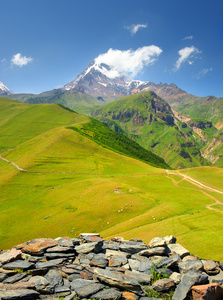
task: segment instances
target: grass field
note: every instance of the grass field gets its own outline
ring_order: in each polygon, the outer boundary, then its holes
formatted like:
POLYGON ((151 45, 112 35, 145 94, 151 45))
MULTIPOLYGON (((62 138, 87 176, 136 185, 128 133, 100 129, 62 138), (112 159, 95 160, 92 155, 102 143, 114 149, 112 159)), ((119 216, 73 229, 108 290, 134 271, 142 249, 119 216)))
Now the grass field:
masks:
MULTIPOLYGON (((174 234, 180 243, 194 254, 204 258, 209 258, 223 261, 222 246, 222 212, 220 204, 215 204, 214 197, 223 203, 222 194, 199 187, 190 182, 183 180, 182 176, 175 174, 168 174, 165 169, 156 168, 136 159, 128 157, 105 148, 87 137, 66 127, 70 124, 75 126, 88 122, 88 118, 77 115, 58 107, 55 111, 51 109, 49 113, 40 111, 46 118, 55 120, 54 126, 50 125, 43 126, 40 131, 37 125, 33 125, 33 131, 31 121, 22 127, 23 133, 23 140, 15 138, 17 146, 0 154, 10 162, 0 160, 0 249, 6 249, 20 242, 39 237, 53 237, 64 236, 77 237, 80 232, 99 232, 105 238, 119 235, 127 238, 138 237, 147 242, 154 237, 174 234), (56 119, 63 113, 67 114, 63 124, 57 126, 56 119), (212 204, 220 211, 215 211, 205 207, 212 204), (16 163, 24 171, 19 171, 10 161, 16 163)), ((222 169, 218 168, 199 168, 179 171, 216 189, 221 189, 222 169), (205 181, 208 173, 209 180, 205 181)), ((2 149, 8 145, 5 137, 2 136, 1 143, 2 149)), ((8 141, 13 142, 13 126, 8 141)))

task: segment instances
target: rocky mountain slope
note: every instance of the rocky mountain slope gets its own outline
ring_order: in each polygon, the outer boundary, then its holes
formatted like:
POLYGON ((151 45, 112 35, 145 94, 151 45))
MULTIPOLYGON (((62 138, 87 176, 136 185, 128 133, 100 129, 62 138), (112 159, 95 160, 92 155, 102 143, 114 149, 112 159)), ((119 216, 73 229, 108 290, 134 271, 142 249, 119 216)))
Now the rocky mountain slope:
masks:
MULTIPOLYGON (((92 115, 111 128, 116 131, 124 134, 136 141, 145 148, 151 150, 158 155, 162 156, 171 166, 173 168, 180 168, 191 167, 210 164, 202 155, 200 150, 203 146, 199 136, 193 129, 193 128, 180 120, 178 115, 175 115, 168 103, 154 93, 152 92, 145 92, 139 94, 128 96, 112 102, 94 110, 92 115)), ((209 130, 214 130, 209 123, 202 124, 204 128, 208 127, 209 130)))

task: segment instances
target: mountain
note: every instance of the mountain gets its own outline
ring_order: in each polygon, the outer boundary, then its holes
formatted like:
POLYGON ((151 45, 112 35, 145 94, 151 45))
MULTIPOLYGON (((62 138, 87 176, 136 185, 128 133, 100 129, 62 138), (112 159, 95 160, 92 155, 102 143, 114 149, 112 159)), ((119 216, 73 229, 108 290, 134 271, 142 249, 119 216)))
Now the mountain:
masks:
POLYGON ((117 99, 130 93, 131 90, 136 88, 142 83, 141 81, 133 80, 125 73, 119 71, 103 63, 97 63, 97 61, 93 61, 76 79, 70 82, 61 88, 63 90, 77 89, 90 95, 95 98, 103 100, 107 102, 117 99))
POLYGON ((11 95, 12 93, 1 81, 0 84, 0 95, 11 95))
MULTIPOLYGON (((196 167, 210 164, 206 158, 202 156, 201 149, 205 146, 199 135, 193 128, 200 125, 190 124, 190 126, 183 122, 179 115, 173 112, 169 104, 153 92, 143 92, 143 93, 127 96, 114 101, 94 110, 92 116, 96 118, 114 130, 123 134, 134 140, 142 146, 160 156, 173 168, 181 168, 196 167)), ((218 130, 209 122, 202 124, 203 132, 207 132, 208 135, 213 135, 218 130)))

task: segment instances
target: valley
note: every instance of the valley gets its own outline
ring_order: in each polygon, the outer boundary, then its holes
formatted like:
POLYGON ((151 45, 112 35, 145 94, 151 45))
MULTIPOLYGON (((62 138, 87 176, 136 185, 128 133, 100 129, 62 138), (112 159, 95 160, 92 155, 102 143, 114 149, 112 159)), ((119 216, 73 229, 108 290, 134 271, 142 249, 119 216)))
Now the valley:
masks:
POLYGON ((54 104, 25 104, 6 99, 0 98, 1 114, 1 134, 0 138, 1 146, 0 175, 0 221, 1 225, 0 234, 0 248, 5 249, 24 241, 39 237, 76 236, 81 232, 87 231, 98 232, 105 238, 120 235, 126 238, 135 236, 148 242, 152 236, 164 236, 170 234, 177 236, 179 242, 196 255, 207 258, 211 255, 212 259, 223 260, 222 254, 218 250, 222 242, 221 234, 222 226, 222 212, 221 208, 223 200, 221 184, 223 177, 222 169, 214 167, 203 167, 173 171, 158 157, 151 154, 127 138, 120 139, 120 135, 95 120, 93 124, 90 118, 73 112, 61 106, 54 104), (197 245, 198 241, 203 246, 198 249, 197 245), (206 176, 210 172, 211 176, 209 181, 206 176), (124 148, 127 142, 128 153, 124 148), (188 182, 188 177, 182 176, 188 176, 193 179, 188 182), (108 135, 111 142, 109 147, 108 140, 108 135), (202 184, 197 185, 196 181, 202 184))

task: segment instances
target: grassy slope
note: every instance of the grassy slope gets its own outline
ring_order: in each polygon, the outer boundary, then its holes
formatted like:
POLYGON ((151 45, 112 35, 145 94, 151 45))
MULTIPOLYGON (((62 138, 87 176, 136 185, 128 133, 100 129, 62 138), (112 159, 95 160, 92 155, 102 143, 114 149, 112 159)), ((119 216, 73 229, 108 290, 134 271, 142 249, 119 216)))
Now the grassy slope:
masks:
MULTIPOLYGON (((93 115, 113 129, 118 130, 134 140, 145 148, 151 150, 156 154, 160 156, 173 168, 180 168, 200 166, 208 164, 208 161, 201 157, 199 150, 203 146, 200 141, 200 139, 196 139, 190 132, 185 139, 185 137, 178 127, 169 124, 160 118, 158 113, 155 112, 151 105, 151 100, 153 97, 148 91, 143 93, 124 97, 111 103, 107 104, 96 110, 93 115), (137 112, 137 116, 128 117, 133 111, 137 112), (122 116, 127 115, 127 118, 122 116), (142 118, 137 120, 137 117, 142 118), (140 121, 144 118, 143 122, 140 121)), ((161 112, 165 117, 170 116, 172 113, 170 108, 164 100, 160 100, 160 102, 165 108, 165 112, 161 112)))
MULTIPOLYGON (((222 214, 206 209, 206 205, 213 203, 212 199, 199 191, 200 189, 187 183, 186 190, 181 181, 181 186, 175 186, 164 170, 155 168, 137 160, 114 152, 99 145, 92 140, 65 126, 58 126, 41 132, 10 150, 1 155, 32 172, 19 172, 10 164, 0 160, 0 248, 7 248, 17 243, 37 237, 77 236, 82 231, 100 232, 105 236, 121 234, 126 237, 142 237, 146 241, 155 236, 170 234, 175 234, 180 242, 195 254, 203 257, 223 260, 222 254, 219 250, 222 244, 221 236, 222 226, 222 214)), ((66 112, 70 119, 70 113, 74 117, 72 126, 82 126, 87 118, 60 109, 61 114, 66 112)), ((214 185, 215 169, 212 169, 211 177, 214 185)), ((54 110, 50 110, 48 117, 53 118, 54 110)), ((23 129, 25 134, 29 129, 27 125, 23 129)))

